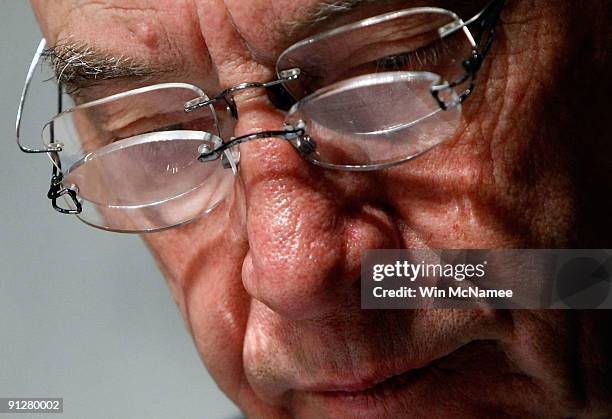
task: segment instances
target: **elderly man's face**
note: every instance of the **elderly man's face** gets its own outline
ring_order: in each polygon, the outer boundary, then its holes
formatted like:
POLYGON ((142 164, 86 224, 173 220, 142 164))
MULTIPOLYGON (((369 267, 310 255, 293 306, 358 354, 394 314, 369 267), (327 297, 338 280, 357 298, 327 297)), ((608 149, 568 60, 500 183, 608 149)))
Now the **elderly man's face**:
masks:
MULTIPOLYGON (((590 70, 597 81, 596 50, 578 60, 581 45, 596 47, 597 37, 587 30, 571 33, 569 16, 597 29, 598 6, 590 5, 570 14, 569 2, 561 1, 508 2, 494 48, 479 75, 477 90, 465 105, 460 135, 414 162, 383 171, 363 173, 329 171, 309 164, 286 142, 274 139, 242 144, 240 178, 231 197, 212 214, 186 226, 143 237, 163 271, 203 359, 218 384, 250 417, 377 417, 574 416, 589 409, 590 413, 605 412, 608 389, 606 316, 572 312, 489 311, 485 310, 360 311, 359 281, 361 252, 373 248, 422 248, 603 247, 610 233, 609 166, 592 155, 606 155, 595 118, 577 117, 582 106, 594 106, 581 71, 590 70), (594 189, 585 172, 605 191, 598 206, 584 202, 594 189)), ((49 45, 69 43, 89 45, 109 56, 122 56, 169 70, 148 78, 147 82, 182 81, 198 85, 212 95, 241 82, 273 80, 275 59, 289 45, 320 30, 399 8, 425 5, 446 7, 465 17, 485 5, 449 0, 364 1, 317 23, 312 20, 321 0, 71 0, 34 0, 34 6, 49 45)), ((236 97, 241 114, 233 136, 282 127, 284 113, 272 106, 263 90, 236 97)), ((143 85, 143 81, 119 78, 83 87, 78 94, 82 102, 143 85)))

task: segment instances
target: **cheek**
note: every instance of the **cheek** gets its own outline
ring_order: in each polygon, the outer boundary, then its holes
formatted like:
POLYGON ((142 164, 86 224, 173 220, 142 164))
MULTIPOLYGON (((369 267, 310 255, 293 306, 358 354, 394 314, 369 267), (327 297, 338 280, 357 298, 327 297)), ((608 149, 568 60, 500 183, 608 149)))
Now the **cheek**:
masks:
POLYGON ((244 201, 241 183, 237 181, 234 193, 229 199, 210 214, 188 225, 158 233, 144 235, 143 239, 152 252, 166 279, 175 300, 180 309, 188 329, 206 366, 219 385, 230 397, 235 398, 242 379, 242 347, 250 303, 242 285, 241 270, 247 247, 244 225, 244 201))
POLYGON ((488 183, 493 169, 490 158, 486 157, 486 147, 473 146, 469 133, 463 131, 457 138, 442 145, 416 160, 387 171, 382 176, 386 199, 402 221, 404 239, 407 247, 426 245, 435 248, 471 248, 477 243, 477 247, 501 247, 508 239, 507 234, 499 229, 487 195, 495 193, 488 183))
POLYGON ((494 55, 489 65, 484 67, 474 94, 466 100, 463 111, 464 124, 457 136, 419 159, 383 173, 388 202, 397 212, 411 233, 427 240, 429 246, 441 248, 497 248, 566 247, 575 214, 576 196, 569 154, 559 139, 563 138, 553 121, 543 123, 540 107, 521 105, 525 103, 538 103, 538 99, 550 96, 545 89, 517 76, 518 69, 525 66, 524 61, 535 57, 494 55))

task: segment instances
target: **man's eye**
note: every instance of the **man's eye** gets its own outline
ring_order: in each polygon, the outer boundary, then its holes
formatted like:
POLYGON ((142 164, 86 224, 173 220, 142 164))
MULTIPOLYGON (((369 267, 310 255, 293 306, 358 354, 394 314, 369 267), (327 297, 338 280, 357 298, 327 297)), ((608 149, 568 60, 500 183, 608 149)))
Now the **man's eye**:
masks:
POLYGON ((353 74, 364 74, 368 72, 403 71, 425 71, 439 74, 445 77, 456 77, 457 71, 461 71, 460 63, 469 53, 469 45, 464 40, 460 39, 460 43, 454 40, 449 42, 440 41, 412 50, 404 52, 400 50, 399 52, 385 56, 371 62, 362 64, 352 70, 353 74))
MULTIPOLYGON (((148 133, 168 131, 183 130, 187 130, 186 126, 182 123, 181 123, 160 127, 154 129, 144 130, 140 133, 148 133)), ((113 133, 112 140, 113 143, 119 141, 132 137, 139 134, 134 134, 134 130, 130 133, 124 132, 113 133)))
POLYGON ((437 68, 444 67, 455 62, 459 58, 463 58, 465 51, 465 43, 458 45, 452 43, 439 41, 419 48, 417 49, 386 56, 375 61, 376 71, 431 71, 436 72, 437 68))
POLYGON ((113 142, 119 141, 136 135, 152 133, 152 132, 175 131, 208 131, 206 132, 215 131, 211 121, 205 120, 195 120, 193 121, 186 121, 168 125, 161 125, 157 124, 151 125, 135 125, 113 132, 113 142))
POLYGON ((401 44, 389 45, 378 45, 366 50, 369 56, 361 59, 357 56, 351 57, 350 62, 339 65, 336 69, 330 68, 328 74, 317 76, 316 71, 304 71, 303 78, 309 77, 308 83, 322 87, 326 85, 353 77, 380 72, 395 71, 427 71, 443 75, 450 67, 455 65, 457 56, 463 58, 464 54, 459 46, 442 42, 434 42, 416 49, 402 48, 401 44), (382 57, 372 57, 370 53, 374 49, 382 50, 387 53, 382 57))
POLYGON ((388 71, 417 70, 436 65, 438 58, 437 52, 432 48, 423 48, 419 50, 384 57, 378 60, 374 64, 377 71, 388 71))
POLYGON ((354 60, 349 66, 338 68, 336 72, 331 72, 323 77, 316 79, 309 74, 306 75, 310 77, 309 81, 312 85, 313 82, 320 86, 320 87, 351 78, 374 73, 392 71, 421 71, 426 63, 425 56, 423 52, 410 51, 397 53, 372 60, 354 60))
POLYGON ((186 125, 188 124, 183 123, 179 123, 171 125, 167 126, 158 128, 151 131, 150 132, 172 131, 179 130, 187 130, 192 129, 186 125))
POLYGON ((107 138, 101 141, 103 145, 116 142, 139 135, 156 132, 173 131, 181 130, 196 131, 215 132, 214 120, 207 117, 185 121, 171 122, 167 120, 157 120, 153 117, 135 121, 125 126, 116 128, 108 131, 101 136, 107 138))
POLYGON ((385 57, 376 61, 375 66, 377 71, 386 71, 399 70, 404 68, 412 62, 412 58, 409 52, 408 54, 402 54, 385 57))

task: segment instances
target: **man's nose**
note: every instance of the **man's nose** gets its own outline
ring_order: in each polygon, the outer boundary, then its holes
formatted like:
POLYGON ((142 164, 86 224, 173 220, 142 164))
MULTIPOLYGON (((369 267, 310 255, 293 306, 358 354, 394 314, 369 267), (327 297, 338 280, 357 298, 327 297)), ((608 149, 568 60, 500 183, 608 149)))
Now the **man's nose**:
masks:
MULTIPOLYGON (((247 232, 250 247, 242 268, 244 286, 249 294, 281 315, 294 319, 314 318, 339 308, 348 301, 359 298, 360 261, 362 250, 370 248, 398 248, 400 236, 392 217, 384 209, 384 199, 380 196, 381 186, 375 173, 355 173, 332 171, 314 166, 301 157, 294 147, 285 140, 271 139, 241 144, 241 174, 246 191, 247 209, 247 232)), ((262 98, 250 100, 241 104, 240 117, 235 132, 237 136, 264 130, 279 130, 283 125, 283 115, 262 98)))
MULTIPOLYGON (((345 302, 355 303, 359 298, 360 259, 362 251, 367 248, 399 247, 400 235, 392 216, 385 209, 384 193, 376 173, 351 173, 326 170, 315 166, 303 159, 287 141, 279 139, 251 141, 240 145, 241 157, 240 168, 245 190, 247 213, 247 229, 249 248, 242 267, 243 284, 249 294, 281 315, 294 319, 315 318, 340 309, 345 302)), ((247 81, 271 80, 275 75, 272 69, 254 61, 222 0, 198 1, 202 32, 222 85, 228 87, 247 81)), ((263 91, 247 91, 235 98, 240 113, 233 136, 240 136, 256 132, 282 129, 285 115, 273 107, 263 91)))

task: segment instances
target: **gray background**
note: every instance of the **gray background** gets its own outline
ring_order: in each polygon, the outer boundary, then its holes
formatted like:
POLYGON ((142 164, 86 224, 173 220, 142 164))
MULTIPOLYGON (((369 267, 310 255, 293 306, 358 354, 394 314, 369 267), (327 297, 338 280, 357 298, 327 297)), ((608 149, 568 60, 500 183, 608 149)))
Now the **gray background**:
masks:
POLYGON ((76 418, 228 418, 238 417, 238 411, 220 391, 208 375, 200 360, 161 275, 138 237, 103 232, 84 225, 74 218, 54 213, 45 197, 50 174, 50 163, 45 155, 27 155, 20 153, 14 142, 14 117, 25 74, 40 35, 27 0, 3 0, 0 4, 0 131, 2 138, 0 149, 0 220, 0 397, 64 397, 64 414, 49 417, 76 418))

